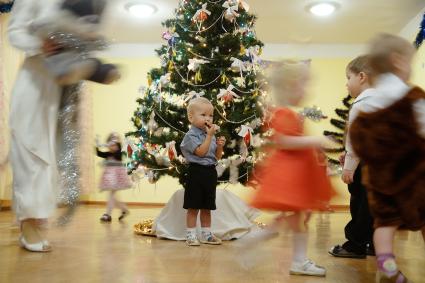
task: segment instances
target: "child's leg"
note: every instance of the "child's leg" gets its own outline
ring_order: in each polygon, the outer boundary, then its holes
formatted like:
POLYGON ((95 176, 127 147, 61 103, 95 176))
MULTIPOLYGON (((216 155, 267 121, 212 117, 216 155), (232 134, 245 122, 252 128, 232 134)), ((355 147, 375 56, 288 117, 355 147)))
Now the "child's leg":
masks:
POLYGON ((114 207, 115 200, 114 195, 114 191, 110 191, 109 193, 109 197, 107 202, 106 213, 102 215, 103 216, 99 219, 103 222, 109 222, 112 220, 111 215, 112 211, 114 207))
POLYGON ((393 226, 395 227, 380 227, 375 230, 374 235, 374 241, 375 249, 377 254, 393 253, 393 242, 395 234, 397 227, 393 226))
POLYGON ((116 195, 116 193, 118 192, 114 191, 112 192, 111 192, 113 196, 113 198, 114 206, 118 208, 123 212, 127 212, 128 210, 126 204, 123 202, 119 201, 116 195))
POLYGON ((196 231, 196 225, 197 217, 199 210, 197 209, 187 209, 186 224, 187 229, 186 240, 187 245, 192 246, 199 246, 200 244, 197 238, 196 231))
POLYGON ((110 191, 109 198, 107 204, 107 208, 106 213, 107 215, 111 215, 113 209, 115 205, 115 200, 114 193, 115 193, 114 191, 110 191))
POLYGON ((395 234, 397 227, 393 226, 388 227, 380 227, 375 230, 374 235, 374 242, 376 254, 378 271, 384 273, 387 277, 391 277, 396 275, 399 271, 395 261, 395 257, 393 253, 393 242, 395 234))
POLYGON ((377 282, 398 282, 403 283, 408 282, 407 278, 400 272, 397 266, 393 252, 393 242, 397 226, 390 226, 388 227, 380 227, 375 230, 374 235, 374 240, 377 262, 378 273, 377 274, 377 282), (392 281, 388 281, 389 278, 392 281))
POLYGON ((290 274, 297 275, 325 276, 326 272, 325 268, 318 266, 312 261, 307 259, 307 245, 308 239, 307 228, 307 224, 310 218, 311 212, 296 212, 289 216, 285 217, 286 222, 287 221, 290 228, 293 232, 293 251, 292 264, 290 270, 290 274))
POLYGON ((207 209, 201 209, 200 215, 201 227, 201 242, 207 244, 217 245, 221 244, 221 240, 214 235, 211 231, 211 211, 207 209))
POLYGON ((306 254, 307 252, 307 243, 308 239, 307 228, 306 224, 304 222, 308 216, 303 212, 295 212, 294 214, 285 218, 287 221, 290 228, 293 232, 293 262, 297 262, 299 263, 304 262, 307 258, 306 254))
POLYGON ((206 209, 201 209, 200 213, 200 217, 201 227, 204 228, 210 228, 211 226, 211 211, 206 209))
POLYGON ((118 200, 118 199, 116 195, 117 192, 115 191, 112 192, 113 198, 113 202, 115 207, 119 208, 121 210, 121 214, 118 219, 120 221, 124 219, 129 213, 129 211, 125 203, 118 200))
POLYGON ((188 229, 195 228, 196 228, 197 215, 198 215, 199 210, 197 209, 187 209, 186 225, 188 229))

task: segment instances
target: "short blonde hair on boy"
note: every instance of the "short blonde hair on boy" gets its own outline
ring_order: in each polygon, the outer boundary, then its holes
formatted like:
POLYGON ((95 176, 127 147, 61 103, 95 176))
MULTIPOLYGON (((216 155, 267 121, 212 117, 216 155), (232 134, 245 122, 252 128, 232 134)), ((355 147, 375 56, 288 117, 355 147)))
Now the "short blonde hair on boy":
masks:
POLYGON ((306 77, 308 73, 309 68, 310 64, 310 60, 301 60, 287 59, 274 63, 268 68, 267 73, 267 79, 273 102, 283 105, 287 104, 285 94, 294 91, 294 83, 306 77))
POLYGON ((402 37, 390 34, 382 33, 377 36, 371 41, 370 46, 369 59, 371 68, 374 74, 377 75, 394 71, 394 67, 391 61, 391 55, 395 53, 402 55, 408 55, 413 54, 415 50, 412 44, 408 41, 402 37))
POLYGON ((206 98, 202 97, 197 97, 191 100, 190 101, 188 105, 187 110, 188 115, 193 113, 194 109, 196 109, 197 106, 202 104, 209 105, 213 106, 211 102, 206 98))
POLYGON ((346 70, 356 75, 362 72, 369 76, 371 75, 371 70, 369 56, 367 55, 362 55, 355 58, 347 65, 346 70))

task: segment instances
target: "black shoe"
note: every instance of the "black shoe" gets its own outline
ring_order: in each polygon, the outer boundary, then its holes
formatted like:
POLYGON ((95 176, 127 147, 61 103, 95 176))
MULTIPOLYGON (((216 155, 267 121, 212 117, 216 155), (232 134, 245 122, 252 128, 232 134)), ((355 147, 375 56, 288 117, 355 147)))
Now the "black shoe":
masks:
POLYGON ((332 256, 344 258, 349 258, 362 259, 366 258, 366 254, 360 253, 358 253, 351 251, 346 250, 343 246, 339 245, 336 245, 329 250, 328 253, 332 255, 332 256))
POLYGON ((129 212, 127 209, 126 211, 122 211, 122 212, 118 219, 119 221, 123 220, 127 215, 128 217, 129 212))
POLYGON ((111 216, 107 214, 103 214, 101 218, 100 217, 100 221, 105 222, 111 222, 112 218, 111 216))

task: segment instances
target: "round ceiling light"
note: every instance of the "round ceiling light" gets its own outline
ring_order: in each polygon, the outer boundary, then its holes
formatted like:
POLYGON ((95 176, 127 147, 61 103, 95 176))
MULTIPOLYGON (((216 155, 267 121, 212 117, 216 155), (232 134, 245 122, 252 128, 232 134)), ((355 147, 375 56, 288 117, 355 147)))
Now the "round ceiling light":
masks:
POLYGON ((324 17, 328 16, 335 12, 337 8, 337 6, 335 3, 331 2, 324 2, 322 3, 316 3, 309 6, 308 9, 311 13, 317 16, 324 17))
POLYGON ((156 13, 157 12, 157 8, 154 5, 146 3, 140 3, 134 2, 136 3, 130 3, 126 5, 126 9, 133 15, 142 18, 146 18, 156 13))

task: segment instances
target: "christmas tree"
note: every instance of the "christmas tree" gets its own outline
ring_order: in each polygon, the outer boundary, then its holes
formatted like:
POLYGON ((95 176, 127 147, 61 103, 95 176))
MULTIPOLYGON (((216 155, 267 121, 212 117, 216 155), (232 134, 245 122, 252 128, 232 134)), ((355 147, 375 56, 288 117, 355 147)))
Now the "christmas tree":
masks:
MULTIPOLYGON (((329 148, 325 149, 325 152, 332 154, 344 152, 345 151, 344 142, 344 137, 346 125, 348 119, 349 109, 352 103, 352 99, 350 95, 347 95, 343 100, 343 104, 345 107, 345 109, 338 109, 340 108, 335 109, 335 112, 339 118, 339 119, 332 118, 330 121, 331 124, 339 130, 335 131, 324 131, 323 134, 328 137, 330 137, 341 146, 334 148, 329 148)), ((339 161, 333 158, 328 156, 329 165, 332 167, 339 166, 339 161)))
POLYGON ((416 37, 414 44, 417 49, 421 46, 424 40, 425 36, 425 13, 424 13, 419 29, 419 31, 416 37))
POLYGON ((218 174, 223 182, 245 183, 259 155, 255 149, 260 145, 264 131, 263 122, 264 79, 258 79, 262 69, 260 58, 263 43, 256 38, 254 27, 256 17, 249 13, 249 5, 243 0, 181 0, 173 18, 162 23, 166 29, 162 36, 166 43, 156 51, 161 60, 161 66, 153 69, 148 73, 148 87, 141 89, 141 97, 137 99, 137 108, 132 119, 136 131, 127 133, 126 146, 129 159, 128 169, 136 175, 148 176, 150 182, 154 182, 166 174, 179 178, 184 186, 184 178, 187 167, 178 147, 189 128, 186 110, 187 103, 194 97, 203 96, 210 100, 215 108, 214 123, 221 127, 217 136, 225 136, 227 140, 223 157, 217 166, 218 174))

